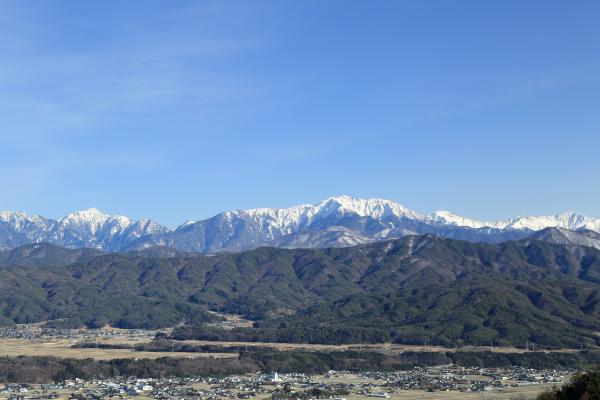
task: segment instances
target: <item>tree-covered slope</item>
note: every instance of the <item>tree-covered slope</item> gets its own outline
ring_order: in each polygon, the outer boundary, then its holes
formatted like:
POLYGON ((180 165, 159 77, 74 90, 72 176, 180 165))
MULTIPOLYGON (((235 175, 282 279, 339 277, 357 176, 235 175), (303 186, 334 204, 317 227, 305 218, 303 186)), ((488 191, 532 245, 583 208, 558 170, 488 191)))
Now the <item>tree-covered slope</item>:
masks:
POLYGON ((403 343, 474 344, 501 344, 524 345, 528 341, 549 346, 579 346, 581 341, 594 345, 600 326, 600 251, 589 247, 557 244, 534 240, 511 241, 498 244, 479 244, 423 235, 356 247, 309 250, 289 250, 264 247, 243 253, 208 256, 189 253, 148 252, 115 254, 74 254, 55 247, 44 250, 45 257, 23 258, 0 268, 0 317, 4 324, 59 320, 68 326, 83 324, 96 326, 108 323, 124 327, 165 327, 185 322, 192 327, 214 318, 205 309, 241 314, 257 321, 255 329, 224 332, 207 327, 178 330, 180 336, 259 340, 326 342, 394 341, 403 343))

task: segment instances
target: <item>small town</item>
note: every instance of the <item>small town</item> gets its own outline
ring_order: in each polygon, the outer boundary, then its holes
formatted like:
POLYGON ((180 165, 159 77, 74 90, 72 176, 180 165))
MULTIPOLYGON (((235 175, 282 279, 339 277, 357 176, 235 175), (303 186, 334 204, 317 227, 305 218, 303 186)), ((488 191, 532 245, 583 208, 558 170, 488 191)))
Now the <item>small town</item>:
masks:
POLYGON ((567 381, 574 372, 565 370, 538 370, 513 367, 509 368, 468 368, 447 366, 432 368, 417 368, 401 372, 370 372, 354 373, 343 371, 331 371, 323 375, 310 375, 298 373, 288 374, 277 373, 216 377, 141 379, 130 377, 84 380, 80 378, 38 385, 18 384, 0 384, 0 399, 15 400, 60 399, 87 399, 91 400, 107 398, 202 399, 299 398, 331 398, 336 399, 373 397, 378 398, 399 398, 416 390, 428 393, 442 392, 455 393, 495 393, 509 389, 518 394, 518 388, 539 385, 550 387, 567 381))
POLYGON ((0 328, 0 339, 23 339, 27 340, 50 339, 79 339, 94 340, 112 338, 123 338, 129 340, 139 340, 152 338, 156 334, 156 330, 128 329, 117 329, 113 328, 105 329, 93 329, 89 328, 75 329, 61 329, 41 327, 37 324, 24 324, 11 327, 6 327, 0 328))

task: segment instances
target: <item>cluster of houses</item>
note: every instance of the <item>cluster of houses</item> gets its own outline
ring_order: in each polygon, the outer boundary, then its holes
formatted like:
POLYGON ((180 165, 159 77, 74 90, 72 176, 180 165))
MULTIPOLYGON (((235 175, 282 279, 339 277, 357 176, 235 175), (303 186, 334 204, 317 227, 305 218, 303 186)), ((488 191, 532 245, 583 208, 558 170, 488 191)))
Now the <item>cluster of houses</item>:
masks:
POLYGON ((435 367, 426 368, 416 367, 411 370, 403 372, 366 372, 359 374, 363 379, 375 382, 382 381, 381 386, 392 391, 403 390, 445 391, 449 390, 464 391, 488 391, 498 388, 514 387, 539 383, 559 383, 566 382, 572 375, 574 371, 562 370, 538 370, 519 367, 501 368, 471 368, 455 366, 435 367))
POLYGON ((93 379, 88 381, 82 379, 66 380, 61 382, 38 385, 14 384, 6 385, 0 384, 0 398, 12 400, 36 400, 62 398, 86 400, 97 400, 107 398, 123 399, 141 396, 145 398, 164 399, 205 399, 234 398, 238 399, 253 398, 259 395, 269 395, 274 388, 283 381, 277 373, 247 376, 237 376, 193 378, 185 378, 141 379, 132 377, 128 378, 93 379))
POLYGON ((40 339, 74 339, 78 338, 91 339, 96 339, 116 337, 125 337, 129 339, 144 339, 153 338, 157 331, 130 329, 131 330, 113 329, 65 329, 43 328, 32 326, 23 325, 21 326, 0 328, 0 338, 11 339, 25 339, 29 340, 40 339))
POLYGON ((26 384, 4 384, 0 383, 0 395, 8 395, 17 393, 21 394, 24 393, 28 393, 29 390, 34 388, 30 385, 26 384))
POLYGON ((0 384, 0 399, 15 400, 35 400, 65 398, 76 400, 97 400, 107 398, 122 399, 139 397, 165 400, 174 399, 198 399, 215 400, 219 399, 280 398, 292 397, 300 398, 309 393, 329 393, 333 399, 344 400, 343 394, 379 398, 389 398, 391 393, 409 390, 445 391, 487 391, 502 387, 566 381, 574 371, 538 370, 519 368, 508 368, 490 369, 449 366, 447 367, 415 368, 407 371, 393 372, 366 372, 358 373, 331 371, 325 375, 315 376, 300 373, 290 374, 254 374, 217 377, 140 379, 134 377, 85 380, 79 379, 33 386, 24 384, 0 384))

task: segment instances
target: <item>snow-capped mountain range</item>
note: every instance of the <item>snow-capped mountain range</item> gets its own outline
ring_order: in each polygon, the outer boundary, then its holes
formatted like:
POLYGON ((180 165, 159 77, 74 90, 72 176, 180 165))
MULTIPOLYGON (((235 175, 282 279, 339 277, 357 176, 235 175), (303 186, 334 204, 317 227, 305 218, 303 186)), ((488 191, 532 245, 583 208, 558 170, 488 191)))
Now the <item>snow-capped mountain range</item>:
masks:
POLYGON ((114 216, 103 213, 96 209, 92 208, 87 210, 72 213, 58 220, 54 220, 35 215, 31 216, 21 212, 0 211, 0 247, 11 248, 31 243, 46 242, 69 248, 81 248, 85 247, 101 249, 108 251, 118 251, 124 248, 130 243, 144 236, 166 234, 170 230, 152 220, 140 220, 135 222, 124 216, 114 216))
POLYGON ((549 227, 600 232, 600 219, 586 217, 575 213, 565 213, 549 216, 524 216, 506 220, 487 222, 465 218, 446 211, 438 211, 428 215, 421 215, 395 202, 379 199, 362 199, 345 196, 329 198, 313 205, 303 205, 282 209, 262 208, 223 212, 211 218, 195 222, 189 221, 172 230, 152 220, 135 221, 123 216, 105 214, 95 208, 76 212, 57 220, 16 212, 0 211, 0 250, 12 248, 26 244, 46 242, 69 248, 89 247, 109 251, 122 251, 143 249, 154 246, 164 246, 186 251, 206 252, 241 251, 265 245, 291 248, 302 247, 316 248, 334 246, 349 246, 414 234, 432 233, 447 237, 474 241, 495 242, 511 239, 518 239, 549 227))

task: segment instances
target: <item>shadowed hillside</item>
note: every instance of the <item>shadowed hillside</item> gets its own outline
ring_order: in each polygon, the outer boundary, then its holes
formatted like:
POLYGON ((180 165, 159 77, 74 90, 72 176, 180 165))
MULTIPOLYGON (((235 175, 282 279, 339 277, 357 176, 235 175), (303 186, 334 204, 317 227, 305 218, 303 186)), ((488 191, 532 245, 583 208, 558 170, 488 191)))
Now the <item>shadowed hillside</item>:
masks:
POLYGON ((180 338, 337 343, 375 342, 426 343, 447 345, 484 344, 525 346, 527 341, 551 347, 595 345, 600 329, 600 251, 589 247, 557 244, 534 240, 512 241, 494 245, 465 242, 424 235, 356 247, 313 250, 293 250, 262 248, 242 253, 205 256, 199 254, 155 251, 76 257, 69 251, 51 246, 33 263, 23 257, 0 269, 0 307, 3 324, 56 320, 56 326, 98 326, 108 323, 121 327, 167 327, 183 322, 189 325, 173 334, 180 338), (213 310, 239 314, 257 321, 254 327, 224 331, 203 324, 216 318, 203 310, 213 310))

